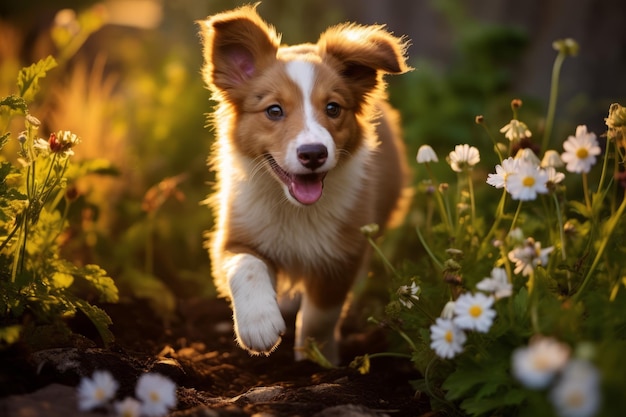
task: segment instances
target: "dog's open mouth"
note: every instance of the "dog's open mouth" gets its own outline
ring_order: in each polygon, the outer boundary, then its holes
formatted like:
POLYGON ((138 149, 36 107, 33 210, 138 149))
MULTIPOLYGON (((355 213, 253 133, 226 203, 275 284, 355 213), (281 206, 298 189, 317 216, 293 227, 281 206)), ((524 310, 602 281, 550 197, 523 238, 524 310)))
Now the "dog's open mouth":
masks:
POLYGON ((278 177, 288 188, 290 195, 301 204, 308 205, 315 203, 321 198, 323 190, 323 181, 327 172, 320 173, 302 174, 293 174, 286 171, 279 165, 271 155, 265 155, 273 171, 278 177))

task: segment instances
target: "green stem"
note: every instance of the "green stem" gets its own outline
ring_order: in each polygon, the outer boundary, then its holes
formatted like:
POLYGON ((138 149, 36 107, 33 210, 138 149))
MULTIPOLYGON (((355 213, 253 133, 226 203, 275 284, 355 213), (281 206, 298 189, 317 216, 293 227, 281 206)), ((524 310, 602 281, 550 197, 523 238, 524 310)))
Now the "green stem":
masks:
MULTIPOLYGON (((601 175, 600 179, 598 184, 597 193, 600 193, 604 185, 604 182, 606 177, 606 173, 608 166, 608 160, 610 145, 612 141, 608 140, 606 144, 606 146, 601 175)), ((617 156, 616 154, 616 159, 614 160, 617 160, 617 156)))
POLYGON ((496 211, 496 217, 489 231, 485 236, 483 240, 483 246, 490 243, 488 242, 494 234, 498 227, 501 220, 504 215, 504 205, 506 198, 507 191, 504 189, 496 211))
POLYGON ((624 198, 621 203, 617 211, 608 219, 605 229, 607 232, 601 242, 592 264, 584 278, 582 283, 577 292, 572 297, 573 301, 577 300, 583 292, 586 287, 589 283, 594 272, 600 261, 614 231, 626 208, 626 198, 624 198))
POLYGON ((400 358, 411 359, 412 357, 411 355, 403 353, 395 352, 379 352, 375 353, 369 354, 368 355, 370 359, 382 357, 395 357, 400 358))
POLYGON ((53 158, 50 164, 50 167, 47 174, 45 179, 43 183, 42 184, 42 190, 45 189, 46 185, 47 184, 49 179, 58 155, 57 153, 54 153, 53 158))
POLYGON ((498 148, 498 143, 487 126, 485 121, 484 121, 479 124, 483 127, 483 129, 486 131, 487 135, 492 142, 494 147, 494 149, 498 156, 500 164, 503 160, 504 159, 499 147, 498 148))
MULTIPOLYGON (((412 351, 417 351, 417 347, 416 346, 409 336, 399 328, 396 326, 389 324, 388 324, 391 328, 399 334, 407 343, 410 347, 412 351)), ((381 324, 379 320, 378 320, 374 317, 369 317, 368 321, 375 324, 379 325, 381 324)), ((426 315, 430 318, 430 317, 427 313, 426 315)))
POLYGON ((522 204, 522 200, 520 200, 517 208, 509 230, 509 235, 513 229, 514 229, 520 213, 521 211, 522 204))
POLYGON ((528 286, 530 301, 530 315, 531 323, 534 333, 539 334, 540 330, 538 314, 538 303, 539 305, 538 291, 536 291, 536 279, 534 271, 529 276, 528 286))
POLYGON ((561 252, 562 260, 566 259, 565 241, 564 236, 564 228, 562 215, 560 207, 556 193, 553 192, 552 194, 555 205, 557 216, 558 225, 561 244, 561 252))
POLYGON ((420 231, 419 227, 416 227, 416 230, 418 237, 424 248, 434 263, 435 263, 439 270, 443 270, 443 264, 439 261, 435 255, 431 250, 429 246, 426 242, 423 236, 420 231))
POLYGON ((566 56, 563 52, 559 52, 554 62, 552 72, 550 93, 548 111, 546 119, 545 129, 541 149, 541 153, 545 152, 548 148, 553 127, 556 109, 556 105, 558 96, 559 79, 561 67, 566 56))
POLYGON ((24 250, 26 242, 26 238, 28 218, 29 217, 28 208, 23 212, 23 216, 20 222, 18 240, 14 256, 12 268, 11 282, 14 283, 17 275, 19 266, 22 265, 21 259, 22 255, 22 251, 24 250))
POLYGON ((583 189, 586 206, 589 212, 590 219, 593 217, 591 200, 589 192, 588 179, 588 177, 586 173, 582 173, 583 189))
POLYGON ((467 171, 467 175, 468 187, 470 196, 471 216, 471 224, 473 229, 473 233, 476 234, 476 228, 475 221, 476 217, 475 198, 474 191, 473 182, 471 174, 471 171, 467 171))
POLYGON ((441 217, 448 231, 450 236, 452 236, 453 232, 450 214, 445 204, 440 190, 436 181, 430 165, 426 162, 425 166, 431 181, 431 183, 435 188, 434 193, 435 197, 441 217))
POLYGON ((16 222, 14 227, 7 237, 2 243, 0 246, 0 252, 6 247, 12 238, 19 229, 21 221, 21 218, 20 221, 15 220, 17 221, 16 222))

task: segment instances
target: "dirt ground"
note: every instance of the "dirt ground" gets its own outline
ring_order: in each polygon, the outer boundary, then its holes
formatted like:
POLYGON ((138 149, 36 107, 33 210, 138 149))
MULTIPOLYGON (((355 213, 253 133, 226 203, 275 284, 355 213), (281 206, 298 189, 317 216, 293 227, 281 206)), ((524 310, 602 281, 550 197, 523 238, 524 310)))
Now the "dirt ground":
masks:
MULTIPOLYGON (((33 352, 18 346, 0 352, 0 416, 37 417, 106 415, 103 410, 86 413, 77 412, 75 390, 81 376, 90 376, 95 369, 108 369, 119 382, 118 399, 133 395, 137 377, 147 371, 158 372, 176 381, 178 404, 169 416, 237 417, 242 416, 314 416, 323 417, 346 416, 430 416, 427 398, 416 394, 409 381, 418 377, 408 360, 393 358, 372 358, 371 373, 363 375, 348 366, 326 369, 310 361, 294 362, 293 357, 293 334, 287 334, 279 348, 269 357, 252 357, 236 346, 232 335, 231 312, 227 304, 220 300, 199 300, 187 303, 176 321, 166 326, 147 305, 137 302, 104 306, 114 322, 112 329, 117 341, 106 349, 91 341, 97 339, 87 320, 75 319, 71 326, 87 337, 75 337, 72 344, 33 352)), ((357 355, 385 350, 386 331, 363 325, 362 331, 348 330, 341 354, 348 361, 357 355)))

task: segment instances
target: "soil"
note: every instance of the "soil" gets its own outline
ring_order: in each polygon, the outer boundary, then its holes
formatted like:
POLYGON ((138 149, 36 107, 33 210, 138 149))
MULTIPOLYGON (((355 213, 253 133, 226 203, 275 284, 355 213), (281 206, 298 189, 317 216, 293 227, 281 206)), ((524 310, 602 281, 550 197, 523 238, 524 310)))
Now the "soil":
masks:
MULTIPOLYGON (((169 377, 177 384, 177 406, 169 416, 239 417, 300 416, 332 417, 337 416, 431 416, 427 398, 417 395, 410 382, 419 377, 408 359, 383 357, 372 359, 370 372, 364 375, 346 365, 329 370, 309 361, 296 362, 293 358, 293 335, 288 333, 277 350, 269 356, 251 356, 237 346, 233 339, 230 307, 222 300, 188 301, 174 322, 166 325, 145 303, 137 302, 104 306, 114 322, 112 330, 116 337, 115 344, 105 347, 92 342, 98 338, 88 320, 79 317, 72 322, 75 333, 88 336, 74 336, 72 343, 31 352, 21 344, 0 352, 0 416, 38 417, 107 415, 103 409, 81 414, 77 409, 75 392, 81 376, 90 376, 94 370, 108 369, 120 384, 117 394, 118 399, 134 395, 134 387, 139 375, 146 372, 157 372, 169 377)), ((346 336, 341 350, 347 363, 357 355, 385 350, 387 335, 384 329, 368 327, 361 323, 361 328, 345 329, 346 336)))

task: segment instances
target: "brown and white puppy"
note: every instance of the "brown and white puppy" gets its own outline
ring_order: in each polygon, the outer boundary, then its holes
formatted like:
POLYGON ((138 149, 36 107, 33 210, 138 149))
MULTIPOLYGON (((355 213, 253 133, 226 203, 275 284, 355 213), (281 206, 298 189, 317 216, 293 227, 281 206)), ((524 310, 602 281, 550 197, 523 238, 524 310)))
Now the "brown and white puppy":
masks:
POLYGON ((402 145, 398 136, 398 117, 386 102, 382 77, 384 73, 402 73, 409 70, 404 57, 406 42, 390 34, 381 26, 340 25, 324 31, 317 43, 283 47, 275 30, 260 18, 253 6, 244 7, 218 14, 200 22, 205 57, 204 78, 218 104, 213 116, 217 136, 215 149, 209 163, 216 169, 217 188, 210 200, 216 219, 216 230, 208 236, 213 275, 221 295, 229 298, 232 304, 236 337, 239 345, 253 354, 268 354, 277 347, 286 328, 277 299, 277 292, 297 291, 301 293, 301 302, 296 321, 296 359, 304 357, 299 349, 310 336, 316 340, 329 360, 338 362, 338 324, 344 302, 357 276, 366 272, 369 248, 360 228, 370 222, 385 226, 399 206, 407 178, 402 145))

